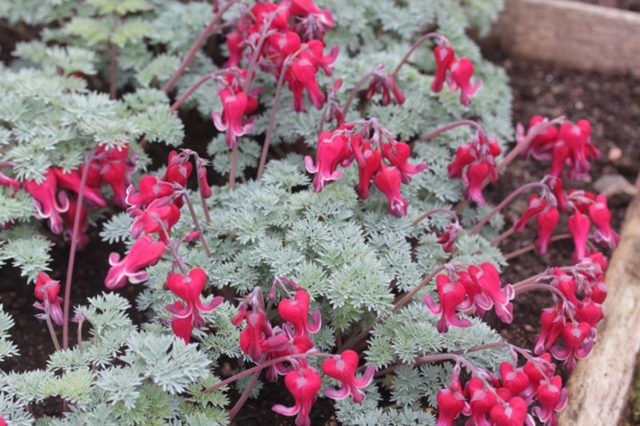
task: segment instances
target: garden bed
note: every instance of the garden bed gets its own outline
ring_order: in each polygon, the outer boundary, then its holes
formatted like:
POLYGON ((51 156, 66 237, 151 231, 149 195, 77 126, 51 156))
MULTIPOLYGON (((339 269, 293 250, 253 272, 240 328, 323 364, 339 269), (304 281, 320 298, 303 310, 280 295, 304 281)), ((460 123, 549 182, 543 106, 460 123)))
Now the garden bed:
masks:
MULTIPOLYGON (((615 227, 619 230, 623 222, 624 210, 630 199, 632 190, 629 183, 635 179, 640 158, 640 147, 635 144, 640 134, 634 123, 640 121, 640 79, 626 74, 603 74, 596 72, 572 71, 552 65, 542 65, 527 61, 506 59, 500 50, 486 51, 489 57, 505 67, 510 77, 514 93, 514 124, 520 122, 527 123, 530 117, 538 114, 551 117, 564 114, 571 120, 586 118, 592 122, 594 143, 604 153, 591 172, 593 176, 617 176, 618 188, 604 185, 615 193, 612 199, 615 227), (624 178, 628 185, 620 184, 624 178)), ((0 281, 4 283, 1 296, 6 309, 15 317, 14 340, 21 350, 22 357, 8 359, 3 366, 9 370, 22 371, 42 367, 53 349, 51 343, 41 337, 46 335, 46 326, 34 317, 32 288, 25 286, 15 269, 5 268, 0 281)), ((108 253, 117 249, 102 243, 94 231, 90 245, 79 256, 82 264, 90 266, 78 269, 75 277, 74 304, 103 291, 102 281, 108 269, 108 253)), ((539 310, 551 304, 551 299, 546 293, 531 293, 528 298, 517 302, 515 322, 501 331, 513 343, 526 347, 532 347, 539 334, 539 310)), ((506 272, 503 280, 510 282, 535 273, 550 265, 567 263, 573 245, 560 242, 552 246, 549 254, 541 258, 532 253, 522 255, 506 272)), ((495 203, 522 184, 539 179, 542 171, 541 166, 530 161, 522 161, 515 167, 511 167, 498 183, 490 188, 487 194, 495 203)), ((272 399, 263 398, 257 401, 249 401, 237 418, 237 424, 291 424, 289 420, 276 415, 271 411, 272 399)), ((312 411, 313 424, 335 424, 330 400, 322 398, 312 411)), ((186 129, 204 129, 203 134, 187 136, 193 140, 210 140, 214 127, 194 115, 187 117, 186 129)), ((534 238, 533 230, 517 234, 506 241, 502 248, 506 252, 518 249, 534 238)), ((278 395, 274 399, 287 404, 293 401, 282 385, 263 391, 271 396, 278 395)), ((63 404, 56 399, 33 407, 34 412, 56 413, 63 404)), ((509 225, 526 208, 526 201, 518 200, 505 214, 509 225)), ((63 245, 55 252, 55 265, 66 265, 68 247, 63 245)), ((133 302, 139 287, 127 286, 119 291, 133 302)), ((586 190, 601 191, 594 181, 583 185, 586 190)), ((53 271, 52 278, 59 279, 64 276, 65 270, 53 271)), ((167 157, 165 151, 159 157, 167 157)), ((509 55, 517 56, 512 50, 509 55)))

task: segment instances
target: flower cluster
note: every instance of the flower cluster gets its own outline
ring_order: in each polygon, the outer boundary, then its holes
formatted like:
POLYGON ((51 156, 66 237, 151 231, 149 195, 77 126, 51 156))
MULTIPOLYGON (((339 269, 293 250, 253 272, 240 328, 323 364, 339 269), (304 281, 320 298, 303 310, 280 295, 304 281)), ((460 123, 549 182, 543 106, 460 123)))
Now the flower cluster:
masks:
POLYGON ((556 413, 563 409, 567 401, 567 390, 563 387, 562 378, 558 375, 554 375, 555 367, 547 353, 537 358, 530 357, 523 367, 518 368, 506 361, 499 366, 500 378, 491 372, 479 371, 465 383, 463 390, 460 380, 460 367, 455 365, 449 386, 438 393, 437 398, 439 409, 438 426, 452 426, 460 415, 469 417, 467 424, 484 425, 491 424, 509 426, 535 425, 534 416, 545 425, 557 425, 556 413))
POLYGON ((237 19, 233 30, 227 35, 226 41, 229 52, 229 59, 226 66, 229 71, 221 81, 224 87, 218 91, 223 105, 222 113, 213 112, 214 124, 219 131, 226 131, 226 143, 231 149, 237 144, 237 138, 251 131, 255 117, 249 117, 257 108, 257 94, 261 91, 257 88, 251 89, 255 67, 273 75, 275 79, 285 81, 293 95, 293 110, 299 112, 305 110, 304 91, 315 108, 319 109, 324 105, 325 97, 317 82, 316 75, 321 69, 327 76, 332 74, 338 51, 337 46, 325 55, 323 38, 327 30, 335 26, 331 12, 319 9, 311 0, 295 0, 276 4, 271 2, 257 3, 248 12, 237 19), (246 47, 252 50, 247 69, 240 69, 246 47))
POLYGON ((62 325, 63 321, 63 314, 61 304, 63 300, 59 295, 58 297, 61 287, 59 282, 50 278, 47 274, 40 272, 37 276, 34 293, 37 302, 34 303, 34 307, 43 311, 43 314, 39 314, 37 317, 41 319, 46 319, 48 316, 52 321, 58 325, 62 325))
MULTIPOLYGON (((544 131, 533 138, 523 152, 523 156, 529 155, 539 160, 551 162, 550 174, 561 179, 564 169, 568 165, 568 178, 573 179, 581 179, 587 177, 590 169, 590 160, 600 157, 600 152, 593 144, 591 140, 591 126, 589 121, 583 119, 574 124, 567 120, 558 127, 548 126, 544 131)), ((533 116, 530 121, 527 134, 538 124, 548 121, 541 116, 533 116)), ((525 138, 524 129, 520 126, 517 138, 520 142, 525 138)))
MULTIPOLYGON (((267 378, 275 382, 279 376, 285 376, 285 385, 294 398, 295 403, 291 408, 278 404, 273 406, 273 411, 286 416, 296 416, 296 425, 311 425, 309 414, 322 384, 322 380, 317 370, 310 365, 306 357, 295 356, 315 352, 313 340, 310 335, 318 331, 322 322, 318 310, 313 312, 309 321, 310 297, 308 293, 292 280, 277 277, 275 283, 295 290, 295 294, 280 301, 277 310, 284 323, 280 326, 274 326, 269 322, 261 291, 259 286, 240 303, 238 314, 232 318, 232 322, 239 326, 244 320, 245 324, 240 336, 240 346, 243 352, 257 364, 279 359, 271 365, 267 372, 267 378)), ((342 354, 333 356, 325 360, 321 366, 322 372, 343 384, 341 389, 326 388, 324 395, 335 400, 343 399, 351 395, 354 402, 361 403, 365 396, 361 389, 369 385, 373 378, 375 367, 369 366, 361 378, 355 378, 359 360, 357 353, 351 350, 345 350, 342 354)), ((269 296, 274 296, 274 290, 269 296)))
POLYGON ((543 191, 541 196, 535 195, 530 196, 527 209, 514 225, 515 231, 521 231, 531 219, 536 218, 538 230, 538 237, 535 244, 538 253, 542 255, 546 253, 553 232, 560 219, 560 211, 566 211, 572 213, 567 221, 568 227, 574 242, 574 259, 578 261, 586 257, 590 252, 588 244, 588 238, 611 249, 616 248, 620 237, 611 227, 611 213, 607 205, 607 198, 601 194, 597 195, 583 190, 570 190, 565 194, 562 188, 561 180, 551 176, 549 180, 554 191, 543 191), (592 222, 594 226, 594 231, 590 233, 592 222))
POLYGON ((430 295, 425 295, 423 299, 428 309, 435 315, 442 315, 437 325, 437 329, 441 332, 447 332, 450 325, 457 327, 467 327, 473 325, 468 319, 459 317, 459 313, 467 313, 482 316, 487 311, 493 308, 500 319, 506 323, 510 323, 513 318, 511 301, 514 297, 514 292, 511 285, 501 286, 498 270, 491 263, 484 263, 477 266, 471 265, 465 270, 457 270, 453 267, 446 273, 437 275, 436 280, 440 306, 436 303, 430 295))
POLYGON ((461 178, 463 183, 468 187, 465 191, 465 196, 470 199, 481 205, 486 204, 482 191, 486 181, 495 181, 497 178, 495 158, 500 154, 501 150, 495 139, 488 138, 483 131, 477 131, 473 140, 460 146, 457 150, 454 160, 448 167, 448 173, 450 178, 461 178))
POLYGON ((89 240, 85 233, 87 226, 87 205, 78 206, 78 198, 82 184, 82 176, 86 174, 83 196, 88 205, 99 208, 106 206, 107 202, 102 191, 101 186, 104 181, 112 188, 114 204, 125 208, 125 189, 131 182, 130 176, 135 168, 133 160, 129 160, 128 149, 128 144, 108 148, 104 145, 99 145, 91 156, 89 161, 77 169, 67 170, 57 167, 50 168, 45 171, 42 180, 26 180, 21 183, 0 172, 0 185, 10 187, 16 191, 22 188, 32 196, 36 211, 36 216, 40 219, 47 219, 49 228, 54 234, 62 234, 67 239, 71 239, 72 230, 77 209, 80 208, 79 247, 84 247, 89 240))
POLYGON ((464 105, 470 105, 472 97, 482 85, 482 81, 479 80, 471 84, 471 79, 474 73, 474 66, 472 61, 466 57, 456 58, 454 49, 446 43, 435 47, 433 53, 436 64, 436 72, 431 87, 434 92, 440 92, 445 82, 452 91, 460 90, 460 103, 464 105))
POLYGON ((308 172, 316 174, 313 181, 314 190, 318 192, 322 191, 327 183, 334 181, 342 176, 342 172, 337 170, 337 166, 347 167, 355 160, 359 170, 359 182, 356 187, 359 196, 364 200, 368 197, 370 185, 372 181, 378 189, 385 194, 388 200, 388 212, 398 217, 406 215, 408 203, 400 193, 400 187, 402 183, 408 183, 413 175, 419 173, 427 167, 424 163, 413 165, 408 162, 410 155, 410 147, 405 143, 396 141, 388 130, 381 127, 375 119, 366 121, 346 123, 332 131, 324 131, 319 135, 316 162, 309 156, 305 157, 305 162, 308 172))
POLYGON ((541 321, 542 327, 541 334, 535 346, 535 352, 539 354, 548 351, 557 359, 563 361, 568 369, 573 369, 577 359, 582 359, 589 354, 595 343, 597 333, 594 326, 603 318, 602 305, 608 293, 604 284, 604 274, 607 264, 606 258, 599 252, 586 257, 568 271, 556 267, 549 276, 550 281, 548 285, 553 289, 554 293, 555 304, 541 313, 541 321))

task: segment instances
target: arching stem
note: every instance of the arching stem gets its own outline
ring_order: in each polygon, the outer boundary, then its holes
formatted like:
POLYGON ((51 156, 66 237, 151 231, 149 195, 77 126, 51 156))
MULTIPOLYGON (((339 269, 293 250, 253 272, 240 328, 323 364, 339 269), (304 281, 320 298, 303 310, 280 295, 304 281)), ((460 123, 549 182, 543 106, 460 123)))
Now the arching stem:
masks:
POLYGON ((423 35, 416 41, 398 64, 389 77, 395 78, 402 67, 408 60, 409 58, 416 49, 426 41, 430 39, 438 39, 441 43, 448 44, 447 38, 441 34, 436 32, 430 32, 423 35))
POLYGON ((227 414, 229 420, 233 420, 238 413, 244 405, 246 401, 249 397, 258 380, 260 375, 260 371, 258 371, 253 374, 246 388, 241 396, 231 409, 227 414))
POLYGON ((362 76, 357 82, 354 87, 349 94, 345 102, 343 110, 345 115, 348 114, 349 109, 352 102, 355 97, 362 87, 365 82, 374 75, 374 71, 370 71, 362 76))
POLYGON ((207 244, 196 214, 193 205, 189 196, 185 190, 184 197, 190 214, 195 227, 199 234, 199 238, 202 244, 204 250, 208 258, 212 257, 210 250, 207 244))
POLYGON ((484 134, 484 130, 481 125, 477 122, 472 120, 461 120, 446 125, 428 134, 421 136, 417 141, 427 141, 436 137, 446 132, 455 128, 465 126, 469 126, 475 128, 479 133, 484 134))
POLYGON ((184 72, 193 59, 208 37, 215 31, 217 22, 221 19, 223 15, 237 0, 229 0, 225 6, 218 11, 214 17, 201 33, 193 44, 178 68, 167 82, 163 85, 162 89, 166 94, 171 89, 178 79, 184 72))
MULTIPOLYGON (((503 256, 507 260, 515 258, 519 256, 535 249, 535 244, 532 243, 522 248, 515 250, 503 256)), ((571 234, 565 233, 551 237, 551 241, 553 242, 572 238, 571 234)))
POLYGON ((441 208, 436 208, 438 209, 433 209, 426 212, 421 215, 417 218, 416 218, 412 224, 413 226, 417 226, 420 223, 425 219, 436 214, 442 213, 447 214, 448 214, 457 222, 459 222, 458 217, 458 215, 453 211, 449 209, 441 208))

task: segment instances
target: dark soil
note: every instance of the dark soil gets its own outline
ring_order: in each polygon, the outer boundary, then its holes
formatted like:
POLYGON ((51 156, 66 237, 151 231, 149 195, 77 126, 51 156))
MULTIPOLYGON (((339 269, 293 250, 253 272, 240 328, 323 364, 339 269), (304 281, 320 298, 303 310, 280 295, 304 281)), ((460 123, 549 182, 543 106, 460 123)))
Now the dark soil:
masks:
POLYGON ((640 12, 640 0, 577 0, 579 1, 596 5, 621 9, 638 12, 640 12))

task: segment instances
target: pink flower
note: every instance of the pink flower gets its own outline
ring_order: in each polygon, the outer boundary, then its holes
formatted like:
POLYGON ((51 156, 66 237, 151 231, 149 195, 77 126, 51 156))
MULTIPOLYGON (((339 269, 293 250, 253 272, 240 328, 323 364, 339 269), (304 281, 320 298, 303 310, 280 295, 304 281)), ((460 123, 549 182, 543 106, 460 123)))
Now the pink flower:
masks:
POLYGON ((511 364, 507 362, 501 363, 499 368, 502 385, 508 389, 513 395, 518 395, 525 391, 530 386, 530 380, 526 373, 521 368, 517 369, 511 364))
POLYGON ((293 407, 288 407, 278 404, 274 405, 272 409, 277 413, 287 416, 297 415, 296 422, 296 426, 310 426, 311 422, 309 416, 311 408, 315 402, 317 393, 321 387, 322 382, 320 377, 314 368, 310 367, 303 367, 296 370, 290 371, 285 378, 285 385, 294 398, 295 403, 293 407))
POLYGON ((319 310, 313 311, 311 324, 308 320, 310 304, 310 295, 304 290, 300 289, 296 293, 293 300, 289 299, 283 299, 278 306, 278 311, 282 319, 292 324, 294 328, 296 336, 306 335, 308 333, 315 333, 320 329, 321 323, 320 314, 319 310))
POLYGON ((187 157, 178 153, 174 150, 169 153, 168 161, 166 170, 162 180, 171 183, 176 184, 181 187, 186 187, 186 183, 192 172, 192 164, 189 162, 187 157))
POLYGON ((526 402, 522 398, 515 396, 503 402, 498 402, 491 408, 490 415, 491 420, 493 421, 495 426, 523 426, 527 418, 527 411, 528 407, 526 402))
POLYGON ((596 330, 588 323, 583 322, 578 324, 572 323, 568 323, 563 326, 561 334, 564 344, 564 348, 557 345, 551 348, 551 353, 556 359, 565 361, 565 365, 568 370, 572 370, 576 364, 576 359, 583 359, 589 354, 595 343, 596 335, 596 330))
POLYGON ((309 155, 305 157, 305 163, 308 173, 317 173, 313 180, 314 192, 321 192, 328 182, 334 181, 342 176, 342 172, 336 170, 338 165, 352 155, 347 141, 347 137, 343 135, 336 135, 328 131, 322 131, 318 138, 318 146, 316 158, 317 158, 315 166, 312 159, 309 155))
POLYGON ((331 389, 325 389, 324 395, 335 400, 341 400, 351 395, 354 402, 360 403, 364 400, 365 395, 360 389, 367 387, 372 382, 375 371, 374 365, 367 367, 362 377, 358 379, 355 376, 359 360, 357 353, 351 350, 345 350, 339 357, 329 358, 324 361, 321 368, 325 374, 341 382, 343 386, 341 390, 331 389))
POLYGON ((473 421, 475 425, 489 426, 486 416, 498 402, 494 391, 487 389, 482 381, 478 377, 473 377, 465 384, 465 394, 467 394, 469 402, 469 406, 465 410, 465 415, 471 415, 473 421))
POLYGON ((444 46, 436 46, 433 52, 436 64, 436 73, 430 89, 437 93, 441 91, 450 68, 455 60, 455 52, 452 47, 444 46))
POLYGON ((107 149, 105 145, 99 145, 96 150, 96 156, 98 159, 100 177, 109 184, 113 190, 115 203, 122 208, 126 207, 126 189, 131 183, 131 179, 130 174, 134 171, 135 167, 127 163, 129 145, 125 144, 123 147, 118 146, 107 149))
POLYGON ((61 287, 58 281, 52 279, 45 273, 39 272, 36 281, 34 293, 35 297, 39 301, 34 303, 34 307, 43 311, 44 313, 36 316, 41 319, 51 318, 52 321, 58 325, 62 325, 63 321, 63 314, 61 304, 63 300, 62 298, 58 296, 61 287))
POLYGON ((514 224, 514 229, 518 231, 522 231, 530 220, 544 210, 547 204, 544 198, 540 198, 538 195, 534 194, 529 197, 527 210, 523 214, 514 224))
POLYGON ((295 27, 298 32, 304 35, 306 41, 316 39, 322 40, 327 30, 336 26, 330 10, 323 10, 318 8, 312 0, 292 0, 289 10, 289 13, 297 18, 297 22, 295 27))
POLYGON ((138 238, 144 233, 148 234, 157 233, 161 241, 166 241, 170 236, 171 229, 178 221, 180 217, 180 210, 175 204, 170 202, 166 199, 157 199, 151 202, 138 216, 131 226, 131 234, 134 238, 138 238))
MULTIPOLYGON (((479 205, 483 205, 486 204, 482 191, 485 180, 491 177, 495 173, 492 165, 484 160, 479 162, 474 162, 467 167, 466 172, 463 176, 463 182, 467 183, 468 187, 465 191, 468 197, 479 205)), ((495 180, 495 177, 490 179, 495 180)))
POLYGON ((468 327, 473 324, 467 319, 458 317, 457 310, 467 310, 471 305, 471 301, 467 297, 465 286, 459 281, 451 281, 450 277, 446 274, 441 274, 436 277, 440 306, 436 305, 433 299, 428 294, 423 297, 423 300, 430 312, 435 315, 442 315, 437 325, 438 332, 447 332, 450 324, 456 327, 468 327))
POLYGON ((69 207, 69 202, 66 194, 61 191, 56 198, 57 184, 57 180, 54 172, 49 168, 44 174, 44 182, 38 183, 34 180, 26 180, 24 183, 25 190, 31 194, 34 200, 34 204, 36 209, 36 217, 49 220, 49 227, 54 234, 61 234, 63 227, 63 220, 60 214, 66 212, 69 207))
POLYGON ((402 172, 396 167, 391 167, 382 165, 380 170, 374 177, 374 184, 387 196, 388 202, 388 213, 392 214, 398 217, 406 215, 409 203, 404 199, 400 193, 400 188, 402 180, 402 172))
POLYGON ((545 424, 555 425, 558 423, 554 412, 559 412, 564 408, 567 402, 567 389, 563 387, 561 377, 557 375, 550 379, 546 378, 541 381, 537 388, 536 397, 540 404, 540 406, 533 409, 533 413, 539 418, 541 422, 545 422, 545 424))
POLYGON ((448 174, 450 178, 461 177, 464 168, 473 162, 477 154, 473 150, 471 143, 466 143, 457 148, 456 154, 453 162, 448 165, 448 174))
POLYGON ((200 268, 194 268, 189 273, 187 277, 176 273, 169 273, 166 284, 166 288, 182 299, 186 303, 182 309, 175 304, 165 306, 172 314, 174 319, 178 318, 191 318, 194 327, 200 327, 204 325, 204 320, 200 313, 207 313, 212 311, 224 301, 223 296, 214 297, 209 303, 203 303, 201 299, 207 278, 204 270, 200 268))
POLYGON ((394 77, 386 74, 383 63, 378 63, 373 72, 369 85, 364 94, 366 99, 368 100, 372 99, 374 94, 382 93, 382 105, 387 105, 392 102, 399 105, 403 104, 405 100, 405 96, 396 85, 394 77), (392 100, 391 94, 393 94, 393 98, 392 100))
POLYGON ((556 207, 548 207, 547 209, 537 216, 538 234, 538 238, 535 243, 535 246, 538 254, 543 255, 546 253, 553 231, 559 220, 559 213, 556 207))
MULTIPOLYGON (((382 165, 382 153, 377 149, 373 149, 370 144, 367 142, 357 147, 354 146, 354 151, 358 163, 359 171, 359 181, 356 187, 356 191, 361 199, 367 199, 372 178, 380 169, 382 165)), ((353 141, 357 138, 362 139, 358 136, 353 136, 352 139, 352 145, 356 145, 353 141)))
POLYGON ((468 411, 469 407, 463 394, 459 378, 459 368, 457 365, 454 369, 450 383, 448 387, 439 391, 437 395, 438 411, 438 418, 436 426, 453 426, 455 420, 466 407, 468 411))
MULTIPOLYGON (((171 326, 173 331, 176 336, 182 339, 187 343, 191 342, 190 341, 191 335, 193 328, 193 320, 192 316, 187 316, 183 317, 173 317, 171 321, 171 326)), ((173 305, 172 309, 177 311, 181 311, 185 309, 185 307, 180 301, 176 301, 173 305)))
POLYGON ((255 116, 247 120, 245 116, 252 113, 257 107, 257 100, 253 97, 247 96, 244 92, 235 93, 229 88, 223 88, 218 91, 223 107, 222 113, 213 112, 212 115, 215 127, 222 132, 226 132, 225 136, 227 145, 231 150, 237 143, 237 139, 250 131, 253 127, 253 123, 255 116))
POLYGON ((492 263, 482 263, 479 267, 471 265, 468 269, 470 279, 469 281, 477 286, 477 290, 472 291, 466 290, 473 295, 473 301, 480 314, 494 307, 496 313, 500 319, 506 323, 510 323, 513 319, 512 311, 513 307, 510 301, 514 298, 515 294, 513 289, 509 284, 502 288, 498 271, 492 263))
POLYGON ((573 215, 568 220, 568 227, 573 238, 575 247, 574 257, 577 261, 583 258, 587 255, 587 239, 590 227, 590 222, 587 216, 583 215, 579 210, 575 210, 573 215))
POLYGON ((137 208, 141 209, 156 199, 161 199, 172 196, 175 191, 174 186, 167 182, 161 180, 156 177, 145 175, 140 179, 139 184, 140 191, 136 193, 133 184, 127 190, 126 201, 128 204, 137 208))
POLYGON ((427 164, 423 163, 415 165, 408 163, 411 152, 409 145, 405 143, 396 141, 395 143, 385 144, 382 145, 383 154, 390 164, 398 168, 401 173, 403 183, 409 183, 411 180, 411 176, 421 172, 427 168, 427 164))
POLYGON ((599 194, 597 197, 595 202, 589 206, 588 212, 591 219, 596 227, 595 235, 594 236, 595 240, 604 244, 611 249, 615 248, 620 240, 620 236, 614 231, 612 229, 610 225, 611 217, 611 211, 608 209, 606 196, 599 194))
POLYGON ((437 242, 442 245, 443 251, 449 254, 453 253, 454 249, 454 244, 462 228, 458 221, 451 223, 447 224, 445 228, 447 230, 439 236, 437 242))
MULTIPOLYGON (((79 170, 72 170, 66 173, 60 168, 57 167, 52 169, 56 177, 57 185, 63 188, 68 189, 78 194, 80 193, 81 177, 79 170)), ((85 185, 83 196, 87 201, 97 207, 102 207, 106 206, 106 202, 99 188, 93 188, 85 185)))
POLYGON ((562 332, 564 322, 563 317, 558 311, 557 307, 552 307, 543 310, 541 313, 541 330, 540 335, 536 343, 534 350, 535 354, 539 354, 549 350, 555 343, 562 332))
POLYGON ((482 81, 478 80, 474 85, 470 81, 474 73, 474 65, 470 59, 463 57, 453 63, 450 67, 449 79, 447 81, 449 87, 453 92, 460 88, 460 104, 467 106, 471 104, 471 97, 475 95, 477 91, 482 85, 482 81))
POLYGON ((112 290, 124 286, 127 280, 133 284, 139 283, 148 279, 148 273, 142 269, 155 264, 156 264, 162 256, 165 248, 165 243, 161 241, 154 242, 153 237, 149 235, 145 235, 137 240, 130 248, 126 256, 121 261, 118 253, 111 253, 109 257, 109 263, 111 267, 108 272, 105 282, 106 287, 112 290))

